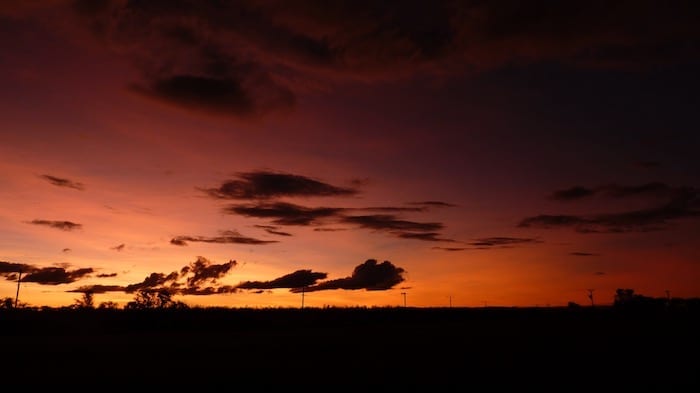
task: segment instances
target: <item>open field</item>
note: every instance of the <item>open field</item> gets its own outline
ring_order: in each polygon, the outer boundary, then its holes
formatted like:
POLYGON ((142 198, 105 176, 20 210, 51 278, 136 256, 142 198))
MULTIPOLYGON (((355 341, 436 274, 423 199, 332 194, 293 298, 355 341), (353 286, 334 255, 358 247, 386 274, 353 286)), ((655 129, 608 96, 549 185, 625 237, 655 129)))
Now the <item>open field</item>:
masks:
POLYGON ((688 391, 698 387, 700 314, 696 310, 633 312, 602 307, 594 309, 539 308, 449 309, 391 308, 269 309, 105 310, 6 310, 0 313, 0 332, 2 336, 2 371, 4 383, 26 386, 45 385, 99 389, 120 386, 194 386, 236 391, 247 385, 259 389, 275 386, 298 389, 332 391, 356 388, 366 391, 418 388, 422 391, 688 391))

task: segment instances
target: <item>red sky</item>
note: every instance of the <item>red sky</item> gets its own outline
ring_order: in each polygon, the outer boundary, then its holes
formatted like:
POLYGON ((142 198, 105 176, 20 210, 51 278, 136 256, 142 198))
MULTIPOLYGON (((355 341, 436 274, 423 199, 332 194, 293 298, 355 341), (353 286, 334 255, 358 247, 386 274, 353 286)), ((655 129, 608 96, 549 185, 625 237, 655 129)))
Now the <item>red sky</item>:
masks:
POLYGON ((529 4, 506 2, 495 6, 478 2, 303 2, 81 1, 54 0, 0 5, 0 201, 0 297, 15 297, 18 270, 24 271, 19 300, 30 305, 68 306, 85 290, 94 290, 96 301, 128 302, 138 289, 170 288, 186 304, 237 307, 299 307, 304 286, 306 306, 403 305, 403 291, 410 306, 563 305, 570 301, 588 305, 587 289, 594 289, 596 303, 611 303, 616 288, 630 288, 649 296, 700 297, 700 177, 697 67, 700 53, 697 6, 692 2, 560 2, 529 4))

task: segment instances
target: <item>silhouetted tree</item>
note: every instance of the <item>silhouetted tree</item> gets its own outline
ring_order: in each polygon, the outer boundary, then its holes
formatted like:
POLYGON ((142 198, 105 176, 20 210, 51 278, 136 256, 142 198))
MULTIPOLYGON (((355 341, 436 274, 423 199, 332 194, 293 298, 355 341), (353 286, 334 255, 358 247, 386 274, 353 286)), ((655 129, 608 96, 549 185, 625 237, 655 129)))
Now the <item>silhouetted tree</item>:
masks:
POLYGON ((108 302, 103 302, 97 307, 100 309, 118 309, 119 307, 119 306, 116 302, 110 301, 106 301, 108 302))
POLYGON ((188 308, 185 303, 178 301, 173 301, 172 298, 173 294, 167 289, 155 290, 157 291, 139 290, 136 294, 134 300, 128 303, 125 308, 128 309, 155 309, 178 308, 188 308))
POLYGON ((78 308, 86 309, 90 309, 94 308, 94 294, 89 291, 85 291, 87 292, 83 292, 82 296, 78 299, 75 300, 75 307, 78 308))
POLYGON ((0 308, 5 309, 10 309, 14 308, 14 299, 11 297, 6 297, 4 298, 3 298, 0 304, 0 308))
POLYGON ((619 306, 625 305, 630 303, 634 299, 635 295, 633 289, 626 289, 618 288, 615 295, 614 300, 614 305, 619 306))

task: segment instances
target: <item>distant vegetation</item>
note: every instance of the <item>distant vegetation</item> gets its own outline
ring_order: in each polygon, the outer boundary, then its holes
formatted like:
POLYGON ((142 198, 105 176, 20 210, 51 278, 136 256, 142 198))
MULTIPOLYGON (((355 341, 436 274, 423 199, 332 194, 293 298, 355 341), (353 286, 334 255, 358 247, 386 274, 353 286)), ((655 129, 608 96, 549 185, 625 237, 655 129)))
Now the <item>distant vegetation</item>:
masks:
MULTIPOLYGON (((166 289, 143 289, 136 292, 132 301, 128 302, 123 308, 118 304, 111 301, 103 302, 98 305, 95 304, 93 293, 89 291, 83 292, 80 297, 76 299, 72 305, 58 308, 66 310, 73 309, 83 310, 98 309, 102 310, 106 309, 113 310, 121 309, 128 310, 183 310, 192 309, 185 302, 173 300, 173 292, 166 289)), ((653 311, 658 310, 691 310, 700 311, 700 297, 690 298, 668 297, 652 297, 638 294, 632 289, 617 288, 612 306, 595 306, 595 308, 611 308, 619 310, 653 311)), ((19 302, 15 308, 15 298, 6 297, 0 301, 0 310, 7 310, 17 308, 28 310, 44 310, 53 309, 50 307, 35 307, 19 302)), ((566 308, 571 309, 593 308, 593 306, 584 307, 574 302, 569 302, 566 308)), ((500 308, 522 308, 526 309, 529 307, 496 307, 500 308)), ((209 307, 215 309, 225 309, 225 307, 209 307)), ((349 307, 353 308, 368 308, 366 307, 349 307)), ((341 308, 339 307, 323 307, 327 308, 341 308)), ((194 307, 198 309, 207 307, 194 307)), ((432 307, 436 309, 445 307, 432 307)))

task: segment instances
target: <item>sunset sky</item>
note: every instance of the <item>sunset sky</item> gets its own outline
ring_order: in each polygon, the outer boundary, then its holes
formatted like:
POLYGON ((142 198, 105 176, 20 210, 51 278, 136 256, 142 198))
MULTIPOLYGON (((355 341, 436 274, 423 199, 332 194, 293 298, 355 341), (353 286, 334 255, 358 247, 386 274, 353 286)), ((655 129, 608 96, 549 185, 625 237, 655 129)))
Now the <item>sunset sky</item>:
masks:
POLYGON ((18 271, 22 271, 19 301, 32 306, 70 306, 85 290, 95 292, 95 302, 130 302, 137 290, 167 288, 189 306, 300 307, 303 287, 305 306, 400 306, 432 306, 516 306, 590 304, 587 289, 594 289, 595 304, 611 303, 616 288, 629 288, 648 296, 700 297, 700 28, 697 2, 337 1, 45 1, 0 2, 0 298, 16 297, 18 271))

